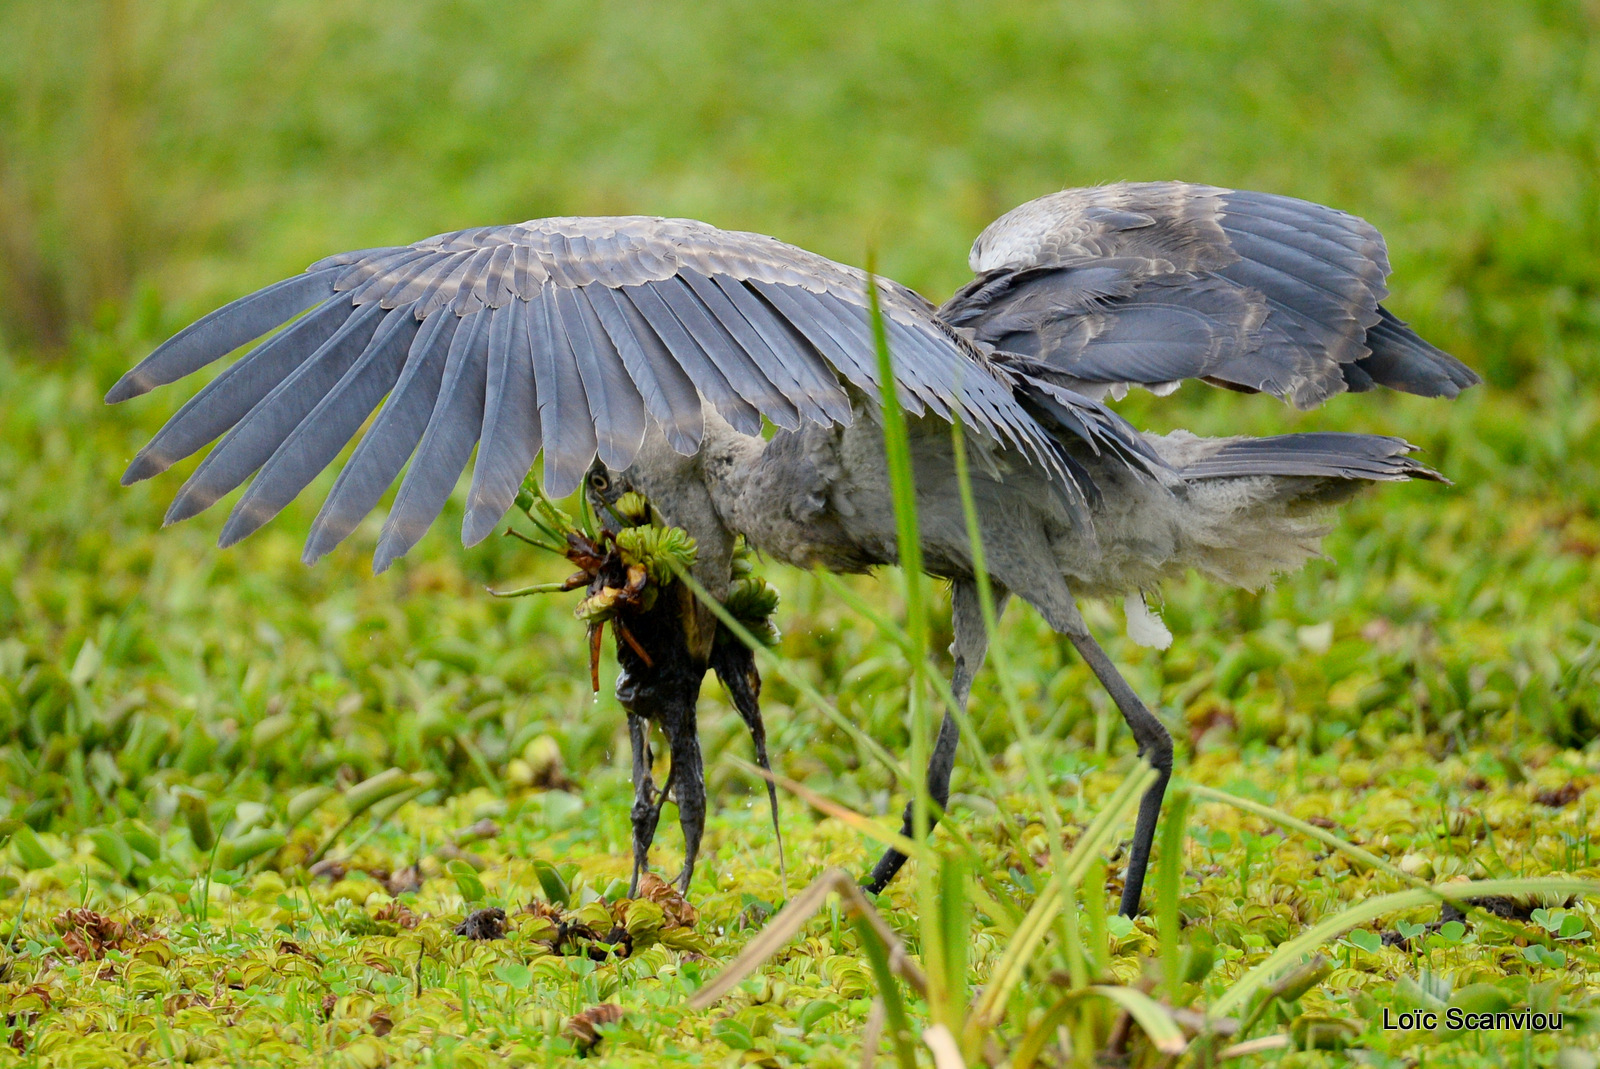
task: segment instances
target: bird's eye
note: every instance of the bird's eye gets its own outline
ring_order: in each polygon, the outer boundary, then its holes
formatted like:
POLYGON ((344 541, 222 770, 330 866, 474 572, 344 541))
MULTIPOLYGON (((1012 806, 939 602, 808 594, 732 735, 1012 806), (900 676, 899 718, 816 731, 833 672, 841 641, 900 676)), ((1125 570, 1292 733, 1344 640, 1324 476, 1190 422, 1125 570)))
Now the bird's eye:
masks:
POLYGON ((609 486, 609 478, 604 472, 596 471, 590 475, 590 483, 592 488, 599 492, 603 492, 607 490, 609 486))

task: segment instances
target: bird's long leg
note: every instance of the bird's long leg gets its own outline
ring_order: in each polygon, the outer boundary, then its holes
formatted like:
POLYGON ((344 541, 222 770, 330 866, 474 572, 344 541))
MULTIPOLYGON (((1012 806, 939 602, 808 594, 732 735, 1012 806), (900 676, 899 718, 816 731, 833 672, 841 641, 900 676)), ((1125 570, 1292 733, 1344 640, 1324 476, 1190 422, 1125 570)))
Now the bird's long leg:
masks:
MULTIPOLYGON (((954 639, 951 648, 955 663, 951 688, 952 698, 965 711, 973 680, 986 655, 988 641, 976 584, 970 581, 956 580, 952 586, 952 616, 954 639)), ((936 809, 930 815, 929 832, 948 802, 949 786, 959 739, 959 729, 954 710, 946 709, 929 763, 926 782, 936 809)), ((875 894, 883 890, 908 859, 902 852, 890 847, 882 856, 865 882, 865 888, 875 894)), ((902 836, 914 837, 914 801, 908 801, 903 815, 902 836)), ((1006 595, 1001 594, 996 613, 1003 612, 1006 595)))
POLYGON ((632 772, 634 788, 634 799, 631 812, 632 825, 633 870, 629 898, 637 897, 641 876, 648 868, 648 852, 654 838, 660 813, 652 773, 648 738, 649 722, 644 717, 628 712, 629 737, 632 749, 632 772))
POLYGON ((1117 706, 1133 733, 1140 753, 1157 771, 1157 778, 1141 799, 1119 912, 1130 918, 1137 914, 1144 880, 1166 786, 1170 778, 1173 759, 1172 739, 1166 728, 1138 697, 1085 626, 1068 631, 1068 637, 1117 706))
POLYGON ((730 636, 727 640, 719 639, 713 651, 712 665, 751 735, 758 766, 769 775, 766 784, 773 827, 777 843, 782 879, 787 887, 786 859, 781 831, 775 781, 770 778, 771 768, 767 748, 765 728, 759 705, 761 682, 752 651, 730 636))
POLYGON ((696 703, 698 692, 698 678, 692 688, 687 688, 679 701, 674 702, 661 722, 669 742, 671 761, 669 784, 678 807, 680 827, 684 836, 685 861, 676 881, 683 892, 688 890, 704 829, 706 801, 702 754, 697 730, 696 703))

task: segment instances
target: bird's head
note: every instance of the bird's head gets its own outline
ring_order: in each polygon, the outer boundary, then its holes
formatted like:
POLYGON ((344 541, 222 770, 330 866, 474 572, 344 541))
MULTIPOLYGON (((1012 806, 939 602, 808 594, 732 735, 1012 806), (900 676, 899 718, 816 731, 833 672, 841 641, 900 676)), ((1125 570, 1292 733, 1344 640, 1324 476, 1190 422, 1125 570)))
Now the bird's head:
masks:
POLYGON ((617 503, 623 495, 636 489, 625 473, 615 471, 596 458, 585 475, 583 486, 585 496, 593 512, 603 523, 613 515, 617 503))

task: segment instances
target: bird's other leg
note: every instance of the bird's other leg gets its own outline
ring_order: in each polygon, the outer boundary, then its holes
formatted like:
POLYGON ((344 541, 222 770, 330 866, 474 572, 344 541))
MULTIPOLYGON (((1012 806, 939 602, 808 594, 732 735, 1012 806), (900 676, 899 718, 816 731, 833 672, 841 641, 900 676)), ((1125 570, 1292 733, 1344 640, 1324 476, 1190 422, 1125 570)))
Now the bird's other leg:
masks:
POLYGON ((633 870, 629 894, 630 899, 637 896, 641 876, 649 868, 648 853, 654 838, 660 814, 652 773, 648 738, 649 720, 630 711, 627 716, 632 752, 632 771, 634 790, 634 799, 631 811, 632 825, 633 870))
POLYGON ((687 894, 704 829, 706 806, 706 796, 702 755, 697 729, 696 705, 698 686, 698 677, 693 689, 684 693, 681 700, 670 704, 664 711, 660 722, 669 742, 671 765, 669 779, 670 789, 678 807, 680 827, 684 836, 685 861, 676 881, 681 891, 687 894))
POLYGON ((1068 637, 1117 706, 1135 737, 1140 755, 1156 769, 1157 777, 1141 799, 1120 907, 1121 914, 1131 918, 1138 913, 1142 890, 1164 794, 1172 770, 1173 746, 1170 734, 1160 721, 1137 696, 1110 659, 1081 622, 1080 626, 1068 631, 1068 637))
POLYGON ((775 781, 770 777, 771 769, 767 748, 766 734, 759 704, 761 682, 752 651, 731 636, 719 635, 713 650, 711 663, 751 736, 758 766, 767 773, 766 788, 783 880, 787 884, 786 861, 781 831, 775 781))
MULTIPOLYGON (((965 711, 973 680, 985 657, 988 641, 976 584, 969 580, 956 580, 952 586, 952 619, 954 636, 951 651, 955 661, 951 689, 952 697, 961 710, 965 711)), ((937 808, 930 814, 930 833, 948 801, 950 780, 959 741, 959 728, 954 709, 946 709, 927 769, 927 789, 937 808)), ((874 894, 881 893, 907 860, 906 855, 890 847, 882 856, 864 883, 865 888, 874 894)), ((914 803, 911 799, 904 810, 901 834, 909 839, 915 836, 914 803)), ((1003 611, 1008 594, 998 590, 997 616, 1003 611)))

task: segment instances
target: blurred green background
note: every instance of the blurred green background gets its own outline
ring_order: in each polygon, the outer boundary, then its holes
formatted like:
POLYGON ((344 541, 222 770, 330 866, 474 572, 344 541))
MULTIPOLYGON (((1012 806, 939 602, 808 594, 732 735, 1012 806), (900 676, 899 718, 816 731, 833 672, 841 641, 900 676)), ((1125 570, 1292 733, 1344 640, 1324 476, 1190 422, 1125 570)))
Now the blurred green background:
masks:
MULTIPOLYGON (((966 246, 985 223, 1017 203, 1062 187, 1114 180, 1175 178, 1293 194, 1365 215, 1391 240, 1395 311, 1485 375, 1486 385, 1454 404, 1367 393, 1307 414, 1191 385, 1169 400, 1132 397, 1122 408, 1140 425, 1215 433, 1331 428, 1405 434, 1458 485, 1389 487, 1350 508, 1323 561, 1258 598, 1187 581, 1168 593, 1176 646, 1160 656, 1120 640, 1120 611, 1095 608, 1093 619, 1189 748, 1381 746, 1398 730, 1466 746, 1498 739, 1582 747, 1595 735, 1600 533, 1600 4, 1588 2, 860 3, 547 4, 332 0, 14 0, 0 5, 0 516, 1 807, 60 831, 119 815, 157 820, 159 792, 179 783, 225 797, 261 796, 394 765, 438 771, 446 788, 508 790, 508 764, 538 735, 555 737, 573 774, 619 777, 616 703, 587 698, 580 629, 559 601, 490 602, 478 590, 554 568, 498 541, 464 552, 455 541, 459 502, 406 563, 378 580, 366 574, 376 521, 313 571, 297 564, 298 544, 328 479, 257 537, 226 553, 210 547, 225 510, 158 532, 177 475, 123 490, 115 478, 139 444, 195 388, 187 384, 112 410, 97 399, 122 370, 195 315, 336 250, 409 241, 442 230, 556 214, 675 214, 767 233, 855 264, 875 250, 881 270, 938 299, 966 279, 966 246)), ((796 573, 783 573, 785 652, 886 743, 905 742, 890 684, 904 676, 892 649, 796 573)), ((1068 779, 1081 753, 1117 754, 1127 746, 1083 671, 1028 613, 1014 611, 1005 626, 1041 738, 1076 740, 1051 752, 1068 779)), ((884 811, 884 778, 779 683, 767 695, 780 764, 845 801, 884 811)), ((1016 744, 983 681, 978 722, 992 753, 1016 744)), ((706 715, 711 755, 744 743, 731 716, 706 715)))

